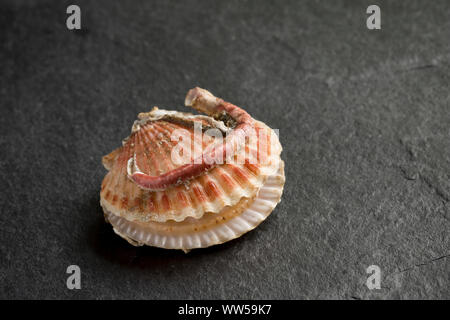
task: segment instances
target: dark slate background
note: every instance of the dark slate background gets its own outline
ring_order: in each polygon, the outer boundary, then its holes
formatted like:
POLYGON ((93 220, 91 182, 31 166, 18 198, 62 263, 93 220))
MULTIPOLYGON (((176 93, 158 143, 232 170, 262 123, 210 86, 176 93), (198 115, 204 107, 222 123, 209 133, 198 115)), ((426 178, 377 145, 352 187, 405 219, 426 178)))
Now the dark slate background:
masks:
POLYGON ((446 1, 375 1, 382 9, 382 31, 369 31, 366 27, 366 8, 372 1, 58 1, 8 1, 0 1, 0 147, 1 151, 0 298, 137 298, 154 299, 177 298, 324 298, 328 299, 405 298, 450 298, 450 112, 449 78, 450 3, 446 1), (287 179, 283 199, 269 219, 253 232, 227 244, 189 253, 149 248, 135 248, 116 236, 103 220, 99 200, 100 183, 105 173, 100 158, 121 144, 138 112, 147 111, 154 105, 182 111, 186 90, 198 85, 247 109, 253 116, 280 130, 287 179), (82 31, 74 32, 65 27, 67 5, 77 3, 82 9, 82 31), (73 263, 82 269, 82 289, 71 291, 66 288, 66 267, 73 263), (382 269, 382 289, 370 291, 365 285, 367 266, 376 264, 382 269))

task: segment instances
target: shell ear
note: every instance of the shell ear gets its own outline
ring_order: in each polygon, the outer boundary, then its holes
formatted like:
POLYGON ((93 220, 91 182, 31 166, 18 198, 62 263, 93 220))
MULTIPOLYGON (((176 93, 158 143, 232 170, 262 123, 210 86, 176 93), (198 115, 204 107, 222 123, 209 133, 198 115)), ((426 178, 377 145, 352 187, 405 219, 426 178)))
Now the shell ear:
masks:
POLYGON ((110 153, 102 157, 102 163, 106 170, 110 171, 111 169, 114 165, 116 161, 118 156, 120 153, 122 149, 122 147, 120 147, 114 150, 110 153))

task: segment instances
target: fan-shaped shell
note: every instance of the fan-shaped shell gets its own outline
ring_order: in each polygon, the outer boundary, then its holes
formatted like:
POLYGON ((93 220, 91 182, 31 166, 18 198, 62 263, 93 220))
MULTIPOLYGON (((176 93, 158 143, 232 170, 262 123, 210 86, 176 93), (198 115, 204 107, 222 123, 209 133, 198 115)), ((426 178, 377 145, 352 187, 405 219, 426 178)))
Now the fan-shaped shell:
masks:
MULTIPOLYGON (((206 213, 219 213, 226 207, 233 207, 243 199, 253 199, 268 177, 275 175, 280 165, 281 146, 276 136, 271 129, 261 122, 255 121, 255 128, 267 133, 263 136, 267 141, 267 157, 264 162, 256 160, 261 156, 260 144, 245 145, 246 162, 222 164, 199 176, 182 184, 172 186, 162 191, 150 191, 140 188, 126 176, 130 159, 134 159, 135 165, 143 172, 150 175, 161 175, 182 165, 175 163, 172 158, 172 150, 180 143, 189 143, 192 147, 197 138, 194 133, 194 122, 201 122, 204 128, 213 127, 223 131, 228 129, 220 122, 216 122, 205 116, 193 116, 189 114, 155 109, 151 112, 141 115, 141 119, 134 124, 132 132, 122 146, 103 158, 104 165, 109 171, 103 181, 101 189, 101 204, 110 221, 115 221, 111 214, 129 221, 144 222, 164 222, 171 220, 179 222, 189 218, 200 219, 206 213), (175 130, 184 130, 188 138, 181 142, 172 140, 175 130)), ((215 143, 215 138, 203 134, 201 140, 197 141, 204 149, 215 143)))

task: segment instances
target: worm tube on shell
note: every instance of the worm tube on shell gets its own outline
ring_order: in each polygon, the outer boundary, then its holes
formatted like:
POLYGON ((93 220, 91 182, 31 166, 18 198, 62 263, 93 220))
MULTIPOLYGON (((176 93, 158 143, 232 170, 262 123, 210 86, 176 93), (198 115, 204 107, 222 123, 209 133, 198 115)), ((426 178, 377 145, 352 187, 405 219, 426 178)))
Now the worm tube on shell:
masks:
MULTIPOLYGON (((219 120, 221 120, 233 127, 233 131, 225 138, 223 142, 210 150, 206 150, 199 158, 188 164, 184 165, 155 177, 139 171, 133 172, 129 172, 129 178, 140 187, 144 189, 153 191, 162 190, 175 184, 181 183, 191 179, 209 170, 222 163, 223 159, 229 158, 231 155, 236 143, 240 144, 244 142, 246 134, 250 132, 254 124, 252 117, 244 110, 213 95, 209 91, 196 87, 188 92, 184 104, 219 120), (209 162, 205 159, 213 159, 209 162)), ((130 158, 130 162, 129 167, 131 168, 134 160, 130 158)))

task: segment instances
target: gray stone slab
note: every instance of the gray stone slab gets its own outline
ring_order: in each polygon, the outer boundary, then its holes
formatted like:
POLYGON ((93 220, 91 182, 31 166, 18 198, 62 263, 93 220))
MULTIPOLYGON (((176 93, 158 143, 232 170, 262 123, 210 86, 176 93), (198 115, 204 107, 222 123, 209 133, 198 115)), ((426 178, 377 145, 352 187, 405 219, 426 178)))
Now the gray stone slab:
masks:
POLYGON ((67 3, 59 1, 10 1, 0 3, 0 108, 1 190, 0 241, 0 298, 96 298, 183 299, 188 298, 289 299, 450 298, 449 260, 450 250, 450 72, 450 6, 448 1, 376 1, 382 11, 382 30, 370 31, 365 27, 367 1, 76 1, 82 10, 82 31, 67 31, 65 24, 67 3), (287 179, 283 199, 271 216, 260 227, 237 240, 216 247, 184 253, 151 248, 135 248, 116 236, 103 220, 99 200, 99 186, 105 173, 100 158, 121 144, 138 112, 149 110, 154 105, 181 110, 186 90, 199 85, 226 99, 246 108, 251 115, 280 130, 287 179), (66 267, 77 263, 82 271, 82 289, 71 291, 66 288, 66 267), (368 290, 366 268, 374 263, 382 270, 381 290, 368 290))

